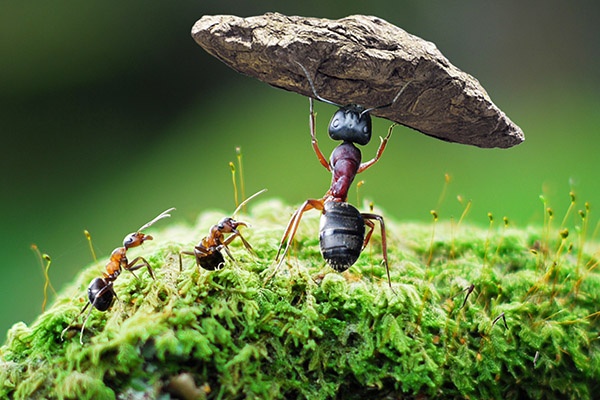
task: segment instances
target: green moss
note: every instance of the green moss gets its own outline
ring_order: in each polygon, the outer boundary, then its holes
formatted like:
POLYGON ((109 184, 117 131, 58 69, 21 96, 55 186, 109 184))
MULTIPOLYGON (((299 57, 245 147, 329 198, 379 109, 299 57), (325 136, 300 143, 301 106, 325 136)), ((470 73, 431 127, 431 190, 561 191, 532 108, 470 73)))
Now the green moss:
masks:
POLYGON ((157 278, 153 282, 146 272, 139 272, 139 280, 124 272, 114 285, 119 299, 108 312, 92 311, 80 346, 78 328, 68 331, 64 342, 59 335, 84 305, 88 281, 101 274, 106 259, 88 267, 30 327, 19 322, 9 332, 6 344, 0 349, 0 396, 19 398, 203 398, 384 398, 388 397, 461 398, 592 398, 600 391, 600 313, 600 275, 595 268, 594 248, 579 249, 582 242, 576 233, 561 239, 559 231, 547 233, 533 229, 480 229, 465 225, 458 228, 447 225, 399 224, 388 219, 390 266, 394 290, 390 290, 381 262, 380 237, 377 233, 355 266, 341 275, 326 267, 318 252, 318 212, 306 213, 286 264, 266 285, 263 280, 270 274, 282 230, 291 209, 273 201, 255 205, 246 234, 258 254, 251 257, 237 240, 230 246, 238 261, 218 271, 199 271, 192 258, 184 258, 183 272, 179 271, 177 252, 190 249, 223 214, 203 213, 195 227, 174 226, 152 232, 156 239, 135 251, 149 259, 157 278))

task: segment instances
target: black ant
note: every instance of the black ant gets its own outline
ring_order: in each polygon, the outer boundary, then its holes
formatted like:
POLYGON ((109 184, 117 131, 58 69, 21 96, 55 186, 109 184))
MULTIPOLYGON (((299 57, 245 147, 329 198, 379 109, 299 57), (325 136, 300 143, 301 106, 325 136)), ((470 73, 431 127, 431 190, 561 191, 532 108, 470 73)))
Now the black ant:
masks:
POLYGON ((64 334, 87 308, 92 305, 82 325, 80 337, 80 343, 83 344, 83 333, 88 319, 93 309, 95 308, 100 311, 106 311, 111 305, 113 301, 117 296, 113 288, 113 284, 123 270, 129 271, 137 278, 133 271, 146 267, 153 280, 154 274, 150 265, 146 259, 140 256, 130 261, 129 262, 126 255, 127 249, 139 246, 147 240, 152 240, 153 236, 141 232, 158 221, 165 218, 170 217, 170 212, 176 209, 171 207, 160 214, 152 220, 141 227, 135 232, 128 234, 123 241, 123 246, 114 249, 106 266, 106 272, 103 273, 103 277, 94 278, 90 283, 88 287, 88 301, 78 315, 74 318, 73 322, 62 331, 61 335, 61 339, 63 339, 64 334))
MULTIPOLYGON (((250 253, 255 254, 251 246, 241 234, 237 228, 240 226, 248 227, 245 222, 235 220, 231 217, 225 217, 216 224, 211 227, 207 236, 202 239, 194 248, 193 251, 180 251, 179 256, 180 270, 182 270, 182 255, 187 255, 194 256, 197 266, 211 271, 222 268, 226 262, 220 250, 224 249, 229 258, 235 263, 235 261, 228 247, 228 246, 234 239, 239 237, 245 247, 250 253), (231 234, 226 239, 225 234, 231 234)), ((246 204, 255 197, 267 190, 263 189, 248 198, 238 206, 232 215, 235 216, 242 208, 246 204)))
POLYGON ((327 263, 338 272, 343 272, 352 266, 368 243, 374 230, 374 221, 378 221, 381 227, 383 260, 387 274, 388 282, 391 289, 391 281, 388 264, 385 224, 382 216, 371 213, 361 213, 353 206, 347 202, 348 190, 356 175, 368 169, 378 161, 384 151, 395 125, 390 126, 387 136, 383 138, 374 158, 361 164, 362 153, 354 144, 365 145, 370 142, 372 130, 371 111, 390 106, 397 100, 408 84, 403 87, 390 104, 369 109, 353 104, 342 106, 321 97, 317 93, 313 82, 304 66, 298 63, 307 78, 316 99, 339 107, 330 121, 328 131, 332 140, 342 140, 341 144, 334 149, 328 162, 318 146, 315 129, 315 115, 313 107, 313 99, 309 97, 310 111, 310 130, 313 148, 321 164, 333 174, 330 188, 322 199, 307 199, 295 212, 288 223, 280 243, 276 258, 282 257, 271 277, 276 273, 284 258, 294 237, 304 212, 313 209, 322 211, 320 226, 320 250, 327 263), (369 229, 365 235, 365 224, 369 229), (281 251, 287 239, 287 245, 281 251))

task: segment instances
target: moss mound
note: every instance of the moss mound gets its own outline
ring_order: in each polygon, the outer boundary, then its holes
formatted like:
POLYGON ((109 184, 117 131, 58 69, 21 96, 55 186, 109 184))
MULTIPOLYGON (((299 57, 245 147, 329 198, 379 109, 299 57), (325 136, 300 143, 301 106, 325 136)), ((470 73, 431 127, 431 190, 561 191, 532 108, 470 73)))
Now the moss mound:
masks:
POLYGON ((191 257, 184 257, 183 272, 179 272, 178 251, 189 250, 224 214, 212 212, 201 215, 195 227, 175 226, 153 229, 155 240, 134 251, 149 260, 156 274, 155 282, 141 269, 137 279, 125 271, 114 284, 119 300, 106 312, 93 311, 84 332, 84 345, 80 345, 77 325, 61 342, 60 335, 85 303, 89 280, 101 275, 106 259, 88 267, 30 327, 19 322, 9 331, 7 342, 0 350, 0 396, 16 398, 365 398, 593 398, 600 390, 600 280, 593 248, 576 234, 551 229, 523 230, 501 227, 493 230, 440 224, 400 224, 387 220, 390 267, 394 291, 390 290, 381 260, 380 236, 377 232, 355 265, 340 275, 324 265, 318 249, 318 212, 306 213, 287 262, 266 285, 263 280, 270 274, 285 220, 292 209, 272 200, 255 205, 251 217, 239 217, 252 225, 243 232, 258 254, 250 256, 237 239, 230 247, 237 261, 216 272, 199 271, 191 257))

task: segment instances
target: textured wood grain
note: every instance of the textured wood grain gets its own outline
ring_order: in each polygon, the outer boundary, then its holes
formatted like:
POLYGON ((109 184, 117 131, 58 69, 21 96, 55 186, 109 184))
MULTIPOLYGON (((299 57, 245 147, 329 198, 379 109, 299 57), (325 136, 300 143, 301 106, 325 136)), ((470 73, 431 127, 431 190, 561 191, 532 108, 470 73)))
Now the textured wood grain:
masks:
POLYGON ((246 18, 227 15, 204 16, 193 26, 192 35, 196 42, 208 52, 235 70, 275 86, 307 96, 314 97, 307 79, 298 62, 306 68, 314 82, 319 95, 338 104, 358 104, 368 108, 389 104, 405 85, 410 82, 396 102, 392 106, 375 110, 372 114, 401 124, 442 140, 478 146, 508 148, 524 141, 523 132, 493 103, 484 89, 475 78, 452 65, 433 44, 409 33, 377 17, 358 15, 336 20, 290 16, 274 13, 264 15, 246 18))

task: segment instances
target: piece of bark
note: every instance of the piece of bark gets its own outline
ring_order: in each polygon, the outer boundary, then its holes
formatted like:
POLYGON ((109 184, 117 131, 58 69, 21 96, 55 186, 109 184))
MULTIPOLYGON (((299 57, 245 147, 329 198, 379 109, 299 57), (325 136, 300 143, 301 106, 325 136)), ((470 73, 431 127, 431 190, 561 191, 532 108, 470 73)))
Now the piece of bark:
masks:
POLYGON ((356 15, 337 20, 288 16, 276 13, 268 13, 260 16, 244 18, 228 15, 204 16, 192 27, 192 35, 196 42, 208 52, 235 70, 257 78, 273 86, 314 97, 307 78, 298 62, 307 69, 320 96, 340 105, 358 104, 366 108, 382 106, 390 103, 401 90, 406 87, 393 105, 372 111, 373 115, 391 120, 442 140, 488 148, 493 147, 508 148, 524 141, 523 133, 490 99, 486 92, 476 79, 452 65, 432 43, 415 36, 377 17, 356 15))

